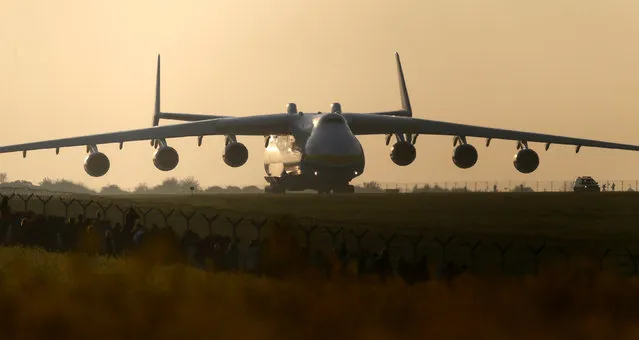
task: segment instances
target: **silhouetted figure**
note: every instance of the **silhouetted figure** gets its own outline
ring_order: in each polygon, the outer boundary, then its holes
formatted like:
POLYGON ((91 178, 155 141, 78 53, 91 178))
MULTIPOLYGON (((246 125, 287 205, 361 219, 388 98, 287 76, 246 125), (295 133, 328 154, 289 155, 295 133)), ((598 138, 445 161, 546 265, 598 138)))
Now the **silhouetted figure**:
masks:
POLYGON ((132 230, 136 224, 137 220, 141 217, 140 216, 136 210, 132 207, 130 207, 125 216, 125 227, 126 227, 130 230, 132 230))

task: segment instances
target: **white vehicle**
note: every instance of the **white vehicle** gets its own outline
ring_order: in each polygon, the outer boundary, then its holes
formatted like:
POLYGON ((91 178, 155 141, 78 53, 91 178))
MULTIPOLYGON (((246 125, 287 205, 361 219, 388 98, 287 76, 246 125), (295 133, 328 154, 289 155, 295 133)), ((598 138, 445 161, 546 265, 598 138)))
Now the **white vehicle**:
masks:
POLYGON ((573 186, 573 190, 576 192, 582 192, 591 191, 600 192, 601 190, 600 186, 599 185, 592 177, 588 176, 580 176, 582 177, 577 177, 575 181, 573 186))
POLYGON ((364 152, 357 135, 385 135, 386 146, 394 139, 389 156, 396 165, 407 166, 416 159, 416 141, 419 134, 450 136, 453 140, 452 160, 457 167, 464 169, 472 168, 478 160, 478 153, 475 147, 469 143, 468 137, 485 138, 487 148, 493 138, 516 141, 517 150, 513 160, 514 168, 523 173, 532 173, 539 166, 539 155, 528 146, 530 142, 545 143, 546 151, 551 144, 575 145, 577 153, 584 146, 639 151, 639 146, 529 132, 509 130, 414 118, 398 53, 395 53, 402 109, 388 112, 349 113, 343 111, 340 103, 331 103, 330 112, 322 113, 302 113, 293 102, 288 104, 286 112, 244 117, 161 112, 160 107, 160 58, 158 54, 155 105, 152 127, 139 129, 44 141, 0 147, 0 153, 21 151, 26 158, 27 151, 55 148, 57 154, 60 148, 79 146, 86 147, 88 155, 84 162, 85 171, 92 177, 104 176, 111 166, 107 156, 97 149, 100 144, 119 143, 121 149, 124 142, 146 140, 156 148, 152 162, 159 170, 170 171, 178 165, 179 159, 178 152, 167 143, 168 138, 197 137, 199 147, 204 136, 225 135, 225 149, 222 159, 228 166, 237 167, 244 165, 248 158, 248 149, 238 140, 237 136, 263 136, 265 140, 265 178, 270 185, 266 188, 267 192, 299 191, 309 189, 324 193, 332 192, 351 193, 355 190, 350 181, 364 172, 365 166, 364 152), (160 119, 170 119, 188 122, 167 126, 158 126, 160 119))

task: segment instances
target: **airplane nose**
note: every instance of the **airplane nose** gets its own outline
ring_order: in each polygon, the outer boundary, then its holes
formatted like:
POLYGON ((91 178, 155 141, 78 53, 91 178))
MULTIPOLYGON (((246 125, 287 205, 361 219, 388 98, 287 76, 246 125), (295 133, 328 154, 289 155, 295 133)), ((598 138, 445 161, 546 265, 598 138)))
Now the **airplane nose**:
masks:
POLYGON ((345 154, 343 155, 327 153, 319 153, 317 154, 307 154, 306 157, 307 160, 319 163, 326 165, 335 166, 345 166, 349 165, 354 164, 361 160, 361 154, 345 154))
POLYGON ((324 133, 313 136, 307 145, 306 152, 306 160, 332 166, 345 166, 355 164, 362 161, 363 153, 359 143, 353 135, 344 133, 337 133, 337 131, 331 131, 335 133, 324 133))

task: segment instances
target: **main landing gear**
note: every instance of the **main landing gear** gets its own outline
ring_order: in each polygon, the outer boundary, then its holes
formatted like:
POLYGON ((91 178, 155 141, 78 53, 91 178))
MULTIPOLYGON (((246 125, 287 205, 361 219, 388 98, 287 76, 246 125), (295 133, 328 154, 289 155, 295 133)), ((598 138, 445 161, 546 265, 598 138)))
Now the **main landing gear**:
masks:
MULTIPOLYGON (((317 189, 318 194, 332 194, 330 193, 339 194, 353 194, 355 191, 355 187, 351 185, 344 185, 342 186, 321 188, 317 189)), ((284 185, 278 184, 272 184, 265 187, 265 193, 278 194, 283 194, 287 191, 284 185)))
POLYGON ((355 191, 355 187, 351 185, 343 185, 345 186, 340 186, 332 188, 322 188, 317 190, 319 195, 320 194, 330 194, 332 190, 333 194, 353 194, 355 191))

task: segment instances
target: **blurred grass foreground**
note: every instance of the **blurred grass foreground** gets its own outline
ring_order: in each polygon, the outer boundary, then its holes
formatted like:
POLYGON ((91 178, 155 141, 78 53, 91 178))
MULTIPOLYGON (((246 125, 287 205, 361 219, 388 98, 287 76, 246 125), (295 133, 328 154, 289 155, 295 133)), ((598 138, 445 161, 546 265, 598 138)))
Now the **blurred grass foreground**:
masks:
POLYGON ((500 277, 496 276, 481 277, 464 274, 448 280, 434 277, 409 286, 399 278, 389 277, 381 282, 378 277, 355 274, 351 267, 326 266, 327 275, 303 264, 285 230, 273 232, 268 241, 273 246, 261 275, 196 268, 179 261, 169 261, 161 246, 153 246, 125 258, 109 258, 78 253, 60 254, 18 247, 0 248, 0 339, 52 338, 57 339, 374 339, 514 339, 635 339, 639 336, 639 283, 636 279, 618 277, 602 273, 586 264, 573 267, 570 273, 563 270, 547 270, 535 276, 500 277))

